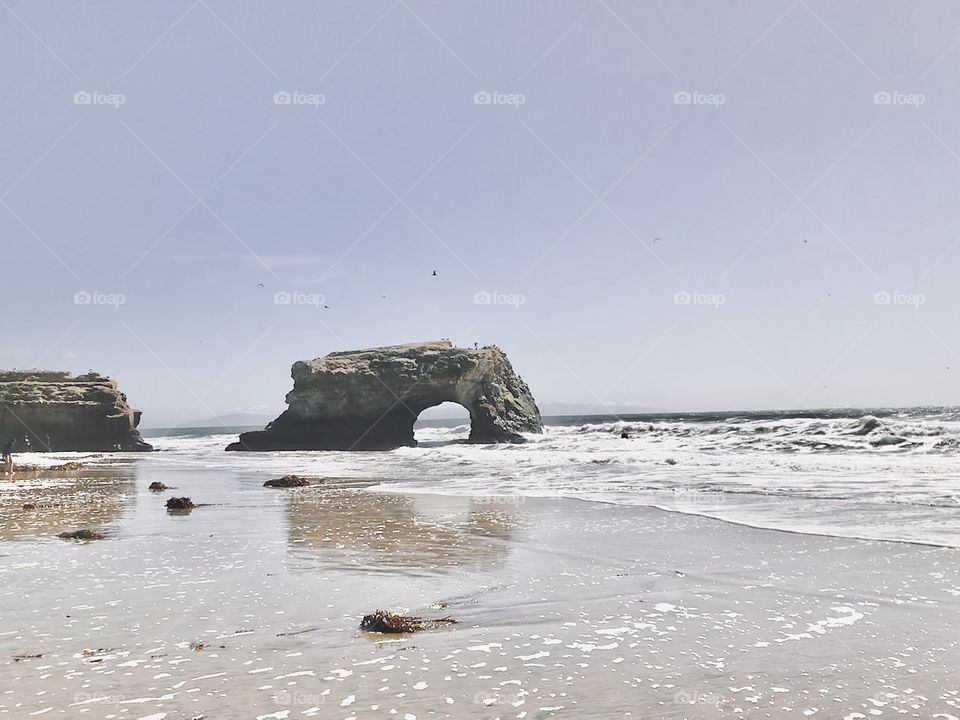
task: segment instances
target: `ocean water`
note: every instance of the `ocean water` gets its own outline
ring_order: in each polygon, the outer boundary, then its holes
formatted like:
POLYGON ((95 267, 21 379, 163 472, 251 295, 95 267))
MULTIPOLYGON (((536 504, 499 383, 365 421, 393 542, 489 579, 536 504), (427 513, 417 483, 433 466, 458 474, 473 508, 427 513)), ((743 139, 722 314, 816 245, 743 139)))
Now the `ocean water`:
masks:
POLYGON ((182 718, 407 718, 765 718, 960 717, 960 639, 954 625, 960 606, 960 556, 949 546, 957 544, 956 416, 949 409, 904 412, 719 415, 551 419, 546 432, 521 445, 467 445, 465 424, 432 422, 418 431, 421 446, 380 453, 226 453, 237 433, 196 430, 150 435, 159 452, 133 455, 18 456, 17 462, 85 461, 84 470, 65 476, 52 473, 0 483, 0 717, 178 720, 182 718), (411 637, 386 637, 359 631, 361 617, 379 608, 433 618, 451 616, 459 623, 411 637), (264 480, 286 473, 321 475, 332 479, 293 491, 264 488, 264 480), (105 539, 89 543, 58 539, 57 533, 80 528, 99 530, 105 539), (170 495, 190 496, 199 506, 190 513, 168 513, 163 505, 170 495), (859 541, 849 535, 924 543, 859 541), (774 527, 797 532, 769 532, 740 525, 774 527), (169 486, 163 493, 147 489, 155 481, 169 486))
POLYGON ((465 423, 434 421, 416 431, 420 447, 373 453, 309 452, 267 453, 226 453, 222 450, 237 435, 211 429, 176 431, 150 439, 159 450, 143 461, 172 467, 285 472, 380 480, 371 491, 457 495, 507 505, 532 497, 570 497, 600 503, 649 506, 762 528, 845 537, 960 546, 960 408, 914 408, 804 412, 756 412, 547 418, 545 432, 519 445, 474 445, 463 443, 470 429, 465 423))

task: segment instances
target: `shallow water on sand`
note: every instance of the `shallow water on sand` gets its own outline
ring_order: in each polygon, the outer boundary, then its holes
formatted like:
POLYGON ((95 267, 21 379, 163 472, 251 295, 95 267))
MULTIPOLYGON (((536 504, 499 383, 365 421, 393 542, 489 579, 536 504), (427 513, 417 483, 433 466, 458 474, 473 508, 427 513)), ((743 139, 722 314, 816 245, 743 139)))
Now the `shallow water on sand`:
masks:
POLYGON ((263 489, 262 481, 286 472, 283 456, 256 456, 245 471, 184 464, 158 453, 121 467, 0 487, 0 717, 135 718, 483 718, 960 717, 960 666, 957 662, 960 560, 953 549, 819 537, 757 530, 694 516, 569 499, 468 497, 374 492, 390 478, 334 479, 299 490, 263 489), (360 616, 377 608, 459 620, 453 627, 401 637, 376 636, 358 631, 360 616), (56 533, 81 527, 100 530, 107 539, 87 543, 59 540, 56 533), (178 516, 163 509, 170 495, 186 495, 205 505, 178 516), (154 480, 172 487, 159 495, 146 490, 154 480), (21 510, 27 501, 45 505, 36 511, 21 510))
MULTIPOLYGON (((379 453, 295 452, 282 455, 288 471, 388 479, 382 490, 473 497, 564 497, 614 504, 650 506, 760 527, 841 537, 906 541, 960 547, 960 410, 920 408, 906 411, 877 411, 879 417, 830 411, 820 413, 669 416, 614 420, 608 418, 554 419, 542 435, 529 435, 527 444, 491 446, 452 442, 468 435, 469 426, 423 427, 416 434, 422 446, 379 453)), ((209 435, 184 434, 156 439, 161 451, 152 461, 173 466, 228 469, 239 473, 276 468, 276 455, 221 452, 236 435, 209 435)))

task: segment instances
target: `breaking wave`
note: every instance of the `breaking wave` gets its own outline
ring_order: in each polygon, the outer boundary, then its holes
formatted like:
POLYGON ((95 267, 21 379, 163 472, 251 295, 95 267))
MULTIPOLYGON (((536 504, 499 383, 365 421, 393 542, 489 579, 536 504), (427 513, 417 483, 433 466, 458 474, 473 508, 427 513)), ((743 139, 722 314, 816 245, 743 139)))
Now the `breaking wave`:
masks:
POLYGON ((545 434, 528 436, 528 442, 520 445, 474 445, 463 443, 470 429, 462 420, 417 429, 418 447, 378 453, 303 452, 287 453, 223 453, 232 435, 198 435, 152 439, 161 450, 149 460, 253 471, 300 472, 384 479, 377 490, 523 499, 530 496, 576 498, 587 501, 645 505, 767 528, 832 535, 960 546, 960 411, 956 408, 918 408, 899 410, 642 415, 621 417, 546 418, 545 434))

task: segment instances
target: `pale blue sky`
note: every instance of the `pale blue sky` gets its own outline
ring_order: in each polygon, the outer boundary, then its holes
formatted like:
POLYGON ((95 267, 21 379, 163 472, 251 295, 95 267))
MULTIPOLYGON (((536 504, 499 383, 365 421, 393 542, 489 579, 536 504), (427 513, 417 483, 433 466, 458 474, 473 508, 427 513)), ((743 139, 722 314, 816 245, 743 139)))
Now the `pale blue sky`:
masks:
POLYGON ((541 402, 606 403, 669 410, 960 403, 960 325, 956 323, 960 225, 960 96, 960 7, 948 2, 590 2, 228 2, 216 0, 80 4, 8 0, 0 4, 0 199, 6 317, 0 366, 97 369, 116 377, 151 427, 224 413, 281 410, 292 362, 342 349, 446 337, 463 344, 495 342, 504 348, 541 402), (329 308, 273 302, 283 291, 323 297, 329 308), (324 104, 274 104, 280 91, 324 95, 324 104), (474 104, 481 91, 522 95, 522 104, 474 104), (474 302, 483 291, 523 297, 520 305, 474 302), (77 292, 99 293, 89 305, 73 302, 77 292), (75 103, 77 92, 98 93, 88 105, 75 103), (677 292, 691 292, 692 304, 676 304, 677 292), (701 93, 688 105, 674 99, 684 93, 701 93))

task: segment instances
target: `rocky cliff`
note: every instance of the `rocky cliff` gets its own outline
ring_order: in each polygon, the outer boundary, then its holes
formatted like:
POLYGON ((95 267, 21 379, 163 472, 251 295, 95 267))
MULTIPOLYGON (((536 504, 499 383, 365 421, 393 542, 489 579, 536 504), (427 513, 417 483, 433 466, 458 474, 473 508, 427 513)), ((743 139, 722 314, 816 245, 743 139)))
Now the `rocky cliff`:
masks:
POLYGON ((296 362, 291 369, 295 388, 285 397, 289 408, 262 431, 244 433, 227 450, 380 450, 416 445, 413 426, 422 410, 448 401, 463 405, 471 415, 471 443, 521 442, 523 432, 543 432, 540 414, 528 386, 514 371, 504 352, 494 347, 475 349, 456 348, 447 340, 334 353, 315 360, 296 362))
POLYGON ((95 373, 76 376, 62 371, 0 371, 0 445, 13 439, 15 453, 28 450, 45 451, 147 451, 153 448, 142 440, 136 428, 140 418, 139 412, 131 409, 124 394, 120 392, 115 381, 95 373))

